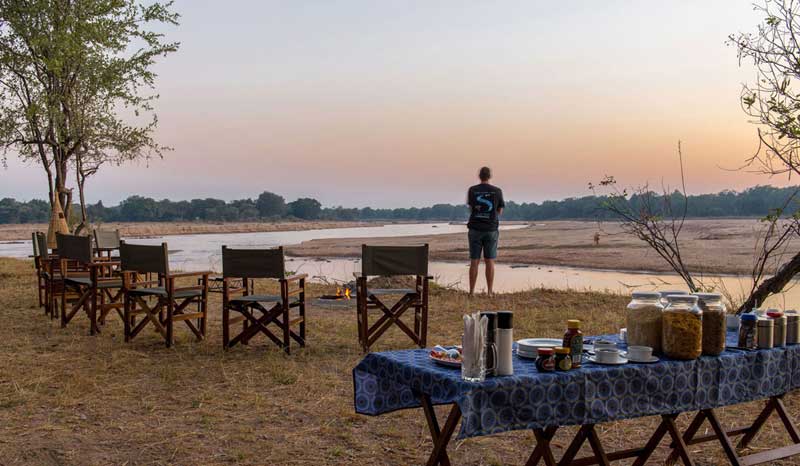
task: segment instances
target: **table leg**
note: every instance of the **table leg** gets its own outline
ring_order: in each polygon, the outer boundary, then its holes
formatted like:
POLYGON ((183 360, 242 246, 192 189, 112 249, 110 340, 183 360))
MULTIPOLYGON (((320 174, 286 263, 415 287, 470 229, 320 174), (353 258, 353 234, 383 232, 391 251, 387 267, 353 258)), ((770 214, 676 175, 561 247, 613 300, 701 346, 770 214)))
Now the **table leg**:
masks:
POLYGON ((727 433, 722 426, 717 417, 713 409, 706 409, 704 413, 721 444, 725 453, 729 460, 732 466, 740 466, 741 463, 738 455, 727 433))
POLYGON ((636 459, 632 466, 644 466, 649 458, 658 446, 667 433, 667 425, 662 421, 648 441, 644 448, 642 453, 636 459))
MULTIPOLYGON (((695 416, 687 429, 682 436, 685 444, 690 444, 705 420, 705 414, 703 411, 699 411, 695 416)), ((673 441, 670 445, 673 449, 667 459, 666 464, 672 464, 678 459, 678 452, 673 441)), ((645 463, 641 463, 639 466, 643 465, 645 463)))
POLYGON ((741 439, 738 445, 741 448, 746 448, 755 437, 772 414, 775 409, 775 405, 771 397, 766 403, 764 408, 745 434, 741 439))
POLYGON ((800 443, 800 433, 790 417, 783 402, 783 395, 771 398, 776 410, 792 440, 795 444, 800 443))
POLYGON ((588 432, 594 428, 594 425, 582 425, 579 430, 568 447, 558 464, 560 466, 564 466, 568 465, 572 462, 589 435, 588 432))
POLYGON ((546 466, 556 466, 556 462, 550 447, 550 443, 559 427, 549 427, 545 429, 534 429, 534 433, 537 443, 531 455, 526 463, 526 466, 534 466, 538 465, 539 461, 543 459, 546 466))
POLYGON ((588 433, 588 439, 593 452, 598 461, 598 465, 603 466, 610 466, 610 462, 605 452, 599 437, 597 433, 594 425, 592 425, 588 433))
POLYGON ((676 414, 671 415, 662 415, 662 422, 666 424, 667 431, 673 439, 674 447, 677 450, 678 454, 683 461, 685 466, 693 466, 694 463, 689 455, 687 445, 684 441, 675 423, 676 414))
POLYGON ((424 411, 431 435, 434 447, 426 464, 429 466, 450 466, 450 461, 446 449, 454 431, 461 417, 461 413, 458 404, 454 403, 446 420, 443 429, 440 429, 438 421, 430 397, 423 394, 421 397, 421 403, 424 411))

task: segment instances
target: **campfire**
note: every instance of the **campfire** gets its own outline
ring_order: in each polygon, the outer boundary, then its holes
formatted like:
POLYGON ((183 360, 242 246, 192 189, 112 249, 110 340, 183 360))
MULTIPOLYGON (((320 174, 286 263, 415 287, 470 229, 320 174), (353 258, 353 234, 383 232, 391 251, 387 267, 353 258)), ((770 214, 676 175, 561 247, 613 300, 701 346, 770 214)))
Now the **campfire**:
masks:
POLYGON ((326 300, 340 301, 347 300, 351 300, 351 290, 350 286, 345 286, 343 287, 337 287, 336 294, 321 295, 319 299, 326 300))

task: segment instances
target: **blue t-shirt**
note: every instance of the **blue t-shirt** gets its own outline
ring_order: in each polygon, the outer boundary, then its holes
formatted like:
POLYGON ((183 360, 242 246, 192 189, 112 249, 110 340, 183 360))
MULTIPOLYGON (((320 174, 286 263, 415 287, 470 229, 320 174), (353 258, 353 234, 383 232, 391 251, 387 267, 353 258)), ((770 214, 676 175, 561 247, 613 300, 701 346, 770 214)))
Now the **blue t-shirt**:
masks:
POLYGON ((498 229, 498 219, 497 210, 505 207, 502 190, 499 188, 487 183, 482 183, 469 188, 467 196, 467 200, 471 211, 468 224, 468 228, 480 231, 494 231, 498 229))

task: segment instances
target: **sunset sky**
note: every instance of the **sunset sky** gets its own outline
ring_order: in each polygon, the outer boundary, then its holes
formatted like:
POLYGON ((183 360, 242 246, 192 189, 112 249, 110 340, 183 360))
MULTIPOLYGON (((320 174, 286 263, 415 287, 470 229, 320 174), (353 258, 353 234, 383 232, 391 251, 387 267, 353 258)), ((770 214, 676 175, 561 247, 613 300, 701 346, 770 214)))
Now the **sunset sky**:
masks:
MULTIPOLYGON (((678 183, 677 140, 683 140, 689 192, 708 192, 766 184, 783 184, 785 180, 723 170, 736 167, 756 149, 755 130, 739 107, 740 84, 755 77, 751 63, 738 64, 735 48, 725 45, 727 34, 754 30, 760 19, 748 0, 656 1, 348 1, 178 0, 173 8, 182 14, 181 26, 165 29, 168 38, 182 42, 181 50, 158 63, 158 141, 175 148, 164 160, 104 169, 88 185, 88 199, 113 204, 132 194, 175 199, 252 197, 267 189, 292 200, 300 196, 316 197, 325 205, 400 207, 462 202, 481 165, 491 166, 508 199, 531 202, 588 194, 587 184, 611 173, 625 185, 678 183)), ((0 170, 0 197, 46 198, 46 183, 41 167, 24 165, 10 156, 8 170, 0 170)))

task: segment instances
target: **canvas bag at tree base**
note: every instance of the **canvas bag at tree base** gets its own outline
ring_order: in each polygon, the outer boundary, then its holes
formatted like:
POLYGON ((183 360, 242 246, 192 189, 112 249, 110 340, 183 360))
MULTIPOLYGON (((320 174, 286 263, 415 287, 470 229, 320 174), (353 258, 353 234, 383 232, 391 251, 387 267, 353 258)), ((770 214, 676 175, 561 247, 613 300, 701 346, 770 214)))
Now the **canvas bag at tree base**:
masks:
POLYGON ((70 233, 68 225, 65 218, 65 215, 57 195, 55 195, 52 207, 51 218, 49 224, 47 235, 47 246, 52 249, 57 249, 56 233, 68 234, 70 233))

